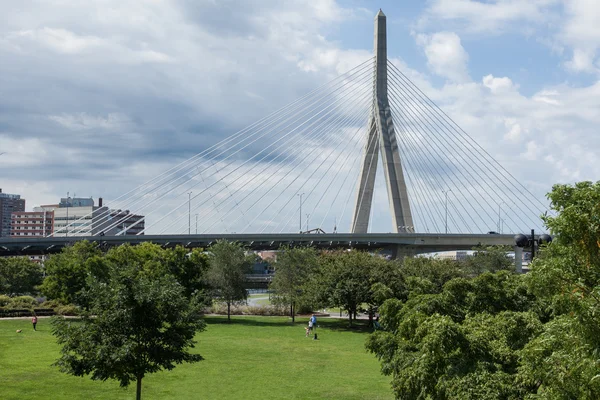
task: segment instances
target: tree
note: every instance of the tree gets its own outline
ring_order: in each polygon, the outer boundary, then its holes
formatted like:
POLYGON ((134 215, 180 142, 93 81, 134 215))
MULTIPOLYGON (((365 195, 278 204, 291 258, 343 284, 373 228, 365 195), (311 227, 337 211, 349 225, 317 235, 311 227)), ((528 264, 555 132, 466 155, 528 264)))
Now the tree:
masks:
POLYGON ((180 285, 184 286, 184 293, 188 297, 198 294, 207 302, 209 297, 207 293, 208 285, 207 281, 208 259, 207 255, 200 249, 189 250, 181 246, 177 246, 166 250, 159 245, 150 243, 143 243, 135 246, 127 244, 111 249, 106 255, 107 262, 133 266, 140 265, 150 274, 156 276, 168 274, 174 277, 180 285))
POLYGON ((102 280, 106 278, 106 269, 103 259, 103 254, 96 244, 86 241, 78 241, 72 246, 65 247, 62 252, 51 256, 45 261, 46 276, 40 288, 41 292, 50 299, 54 299, 67 304, 72 303, 86 308, 88 305, 84 295, 89 286, 89 282, 95 280, 102 280))
POLYGON ((217 296, 226 302, 228 311, 228 320, 230 320, 230 314, 231 304, 236 301, 241 301, 247 299, 247 292, 245 288, 246 279, 245 275, 249 272, 249 262, 245 255, 243 247, 239 243, 220 240, 210 247, 208 279, 212 287, 216 290, 217 296))
POLYGON ((29 294, 33 294, 36 290, 36 286, 42 283, 43 276, 42 267, 38 264, 25 257, 15 257, 13 258, 0 258, 0 293, 6 294, 10 296, 15 296, 29 294))
POLYGON ((485 272, 496 272, 502 270, 514 270, 514 260, 510 258, 507 254, 511 249, 506 246, 480 246, 473 249, 475 253, 459 263, 459 264, 469 275, 473 276, 481 274, 485 272))
POLYGON ((502 270, 496 274, 487 273, 475 278, 457 278, 447 282, 440 293, 424 294, 417 292, 409 295, 405 303, 397 299, 389 299, 380 308, 382 331, 375 332, 367 341, 366 347, 380 359, 383 374, 392 375, 392 383, 397 399, 427 398, 448 399, 520 399, 532 390, 530 385, 521 383, 517 374, 519 363, 520 350, 541 331, 541 323, 535 311, 536 300, 528 293, 522 277, 502 270))
POLYGON ((312 292, 317 294, 319 303, 342 308, 348 312, 349 322, 352 326, 352 318, 356 316, 359 307, 364 303, 371 302, 371 270, 374 264, 384 260, 365 252, 353 250, 351 251, 340 251, 324 254, 321 258, 320 269, 316 272, 311 280, 312 292))
POLYGON ((527 276, 530 289, 544 302, 553 317, 545 324, 543 333, 525 347, 523 357, 522 378, 537 386, 536 394, 540 398, 565 399, 600 399, 600 382, 598 378, 600 345, 600 182, 581 182, 574 185, 555 185, 548 196, 555 214, 546 215, 543 219, 555 238, 532 264, 532 272, 527 276))
POLYGON ((307 283, 309 275, 318 266, 318 258, 314 249, 310 248, 299 248, 283 247, 277 256, 277 260, 275 264, 275 273, 270 288, 275 291, 274 300, 276 303, 289 305, 292 322, 295 322, 295 312, 299 299, 303 296, 302 286, 307 283))
POLYGON ((195 298, 189 299, 185 294, 185 288, 177 282, 172 275, 150 275, 143 265, 121 264, 113 260, 108 267, 109 271, 106 282, 96 281, 89 284, 89 311, 83 313, 81 322, 74 322, 61 318, 53 318, 53 333, 61 347, 61 356, 56 363, 62 372, 80 376, 89 375, 95 380, 117 379, 123 388, 133 381, 137 382, 136 399, 141 399, 142 379, 147 375, 164 369, 171 370, 177 363, 202 361, 201 355, 189 353, 189 349, 194 347, 194 335, 204 329, 200 306, 195 298))

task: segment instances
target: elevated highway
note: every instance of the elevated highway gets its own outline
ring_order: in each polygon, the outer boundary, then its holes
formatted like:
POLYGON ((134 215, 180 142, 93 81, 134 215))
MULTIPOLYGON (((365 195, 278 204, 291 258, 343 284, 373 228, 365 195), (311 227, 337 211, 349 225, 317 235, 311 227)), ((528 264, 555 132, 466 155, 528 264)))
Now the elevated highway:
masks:
POLYGON ((208 248, 218 240, 238 241, 253 250, 275 250, 284 245, 297 246, 308 246, 327 249, 350 248, 391 251, 393 257, 451 250, 469 250, 479 245, 505 245, 514 246, 514 234, 454 234, 398 233, 346 233, 324 234, 315 233, 303 234, 287 234, 228 234, 174 235, 109 236, 29 238, 0 238, 0 256, 33 255, 45 255, 60 252, 63 248, 81 240, 86 240, 97 243, 104 250, 126 243, 134 245, 146 242, 150 242, 166 247, 174 247, 178 245, 188 248, 208 248))

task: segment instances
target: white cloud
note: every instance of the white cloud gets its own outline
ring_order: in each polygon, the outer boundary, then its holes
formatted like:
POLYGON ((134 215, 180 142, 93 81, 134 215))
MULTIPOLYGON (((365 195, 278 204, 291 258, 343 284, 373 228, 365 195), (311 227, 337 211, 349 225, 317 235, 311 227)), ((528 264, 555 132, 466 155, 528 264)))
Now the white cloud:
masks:
POLYGON ((473 0, 432 0, 418 25, 422 28, 434 25, 439 21, 459 21, 466 31, 476 33, 482 32, 501 33, 510 27, 524 30, 527 25, 523 24, 519 27, 513 25, 518 22, 529 22, 538 23, 546 20, 551 16, 550 7, 557 4, 559 0, 492 0, 484 2, 473 0))
POLYGON ((416 36, 417 43, 423 48, 428 61, 428 67, 436 74, 440 76, 445 77, 455 82, 466 82, 470 80, 467 70, 468 55, 462 46, 459 36, 452 32, 440 32, 430 35, 420 34, 416 36))

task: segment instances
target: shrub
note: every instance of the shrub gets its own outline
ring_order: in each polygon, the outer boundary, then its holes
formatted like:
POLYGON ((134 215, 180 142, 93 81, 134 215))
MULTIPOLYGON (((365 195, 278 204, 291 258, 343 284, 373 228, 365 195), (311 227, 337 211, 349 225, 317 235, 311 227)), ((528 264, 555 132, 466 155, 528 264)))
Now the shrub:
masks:
MULTIPOLYGON (((250 315, 273 316, 284 316, 288 313, 286 308, 272 305, 266 306, 249 306, 242 304, 235 304, 231 306, 231 315, 250 315)), ((227 315, 227 307, 226 303, 220 302, 215 302, 205 310, 206 313, 223 315, 227 315)))
POLYGON ((18 309, 33 309, 33 308, 38 306, 38 303, 36 299, 30 296, 18 296, 10 299, 10 302, 8 306, 9 308, 18 309))
POLYGON ((11 299, 9 296, 5 295, 0 295, 0 308, 1 308, 5 307, 9 305, 11 301, 11 299))
POLYGON ((59 305, 56 307, 54 307, 54 311, 59 315, 66 316, 78 316, 79 314, 79 309, 77 306, 70 304, 66 305, 59 305))

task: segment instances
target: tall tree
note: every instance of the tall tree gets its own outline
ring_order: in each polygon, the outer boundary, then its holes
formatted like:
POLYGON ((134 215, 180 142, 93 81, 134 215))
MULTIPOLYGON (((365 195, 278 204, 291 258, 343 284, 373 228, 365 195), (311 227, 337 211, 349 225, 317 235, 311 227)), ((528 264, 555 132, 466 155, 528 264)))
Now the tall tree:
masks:
POLYGON ((350 326, 361 304, 371 301, 371 270, 374 264, 380 260, 377 256, 373 256, 368 253, 355 250, 351 251, 338 251, 322 255, 319 269, 311 280, 313 294, 317 293, 323 303, 331 306, 343 308, 348 312, 350 326))
POLYGON ((574 185, 555 185, 548 196, 555 214, 543 217, 555 239, 532 264, 532 272, 527 276, 531 290, 544 300, 553 318, 544 327, 544 332, 524 349, 522 377, 538 387, 536 392, 539 398, 568 399, 600 399, 599 359, 600 349, 600 182, 581 182, 574 185))
POLYGON ((65 247, 62 252, 51 256, 45 261, 45 266, 46 276, 40 288, 41 292, 50 299, 58 300, 64 303, 72 303, 85 307, 89 306, 85 297, 85 292, 89 286, 89 282, 98 279, 103 280, 106 276, 106 270, 103 259, 103 254, 96 244, 86 241, 78 241, 72 246, 65 247))
POLYGON ((241 301, 247 299, 247 292, 245 288, 246 276, 250 269, 249 260, 246 256, 242 245, 236 242, 232 242, 221 240, 209 248, 209 267, 208 278, 211 285, 216 291, 216 295, 223 300, 227 304, 228 314, 228 320, 230 320, 231 308, 231 304, 236 301, 241 301))
POLYGON ((274 302, 289 305, 291 321, 295 322, 296 307, 303 294, 303 286, 307 284, 309 276, 316 268, 318 264, 318 257, 314 249, 299 247, 294 248, 288 247, 283 247, 277 255, 277 260, 275 264, 275 273, 270 288, 274 290, 274 302))
POLYGON ((63 372, 79 376, 90 375, 93 380, 115 379, 124 387, 133 382, 137 383, 136 398, 141 400, 142 379, 147 375, 164 369, 171 370, 179 363, 200 361, 202 357, 189 351, 193 346, 196 332, 203 330, 205 326, 200 314, 201 308, 195 298, 189 299, 185 294, 185 290, 172 275, 151 275, 143 264, 120 263, 114 258, 109 264, 106 282, 94 281, 89 284, 89 311, 83 313, 81 322, 72 323, 62 318, 54 318, 53 323, 53 332, 62 348, 60 357, 56 363, 63 372))
POLYGON ((27 294, 33 294, 36 290, 36 286, 42 283, 43 276, 42 267, 38 264, 25 257, 15 257, 13 258, 0 258, 0 294, 6 294, 10 296, 15 296, 27 294))

